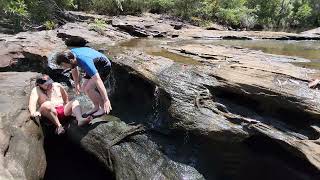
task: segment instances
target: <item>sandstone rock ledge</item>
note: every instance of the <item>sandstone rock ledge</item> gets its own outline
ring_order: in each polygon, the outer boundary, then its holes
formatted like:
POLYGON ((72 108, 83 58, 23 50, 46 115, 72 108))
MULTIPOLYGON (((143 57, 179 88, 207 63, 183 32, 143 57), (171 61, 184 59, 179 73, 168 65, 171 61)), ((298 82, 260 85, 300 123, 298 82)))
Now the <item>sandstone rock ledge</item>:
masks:
POLYGON ((36 73, 32 73, 28 72, 24 73, 18 72, 5 72, 0 74, 0 102, 1 100, 0 109, 1 114, 0 119, 0 179, 4 179, 8 180, 13 179, 28 179, 26 180, 42 179, 44 175, 46 167, 46 163, 45 154, 43 148, 43 136, 41 127, 39 122, 34 121, 29 118, 29 112, 27 109, 27 104, 32 85, 30 79, 35 77, 36 73))
POLYGON ((123 69, 145 80, 158 86, 166 92, 170 97, 171 104, 168 110, 172 119, 170 123, 171 128, 194 133, 215 140, 231 142, 236 141, 242 141, 251 137, 261 136, 280 144, 283 149, 297 158, 308 162, 315 172, 319 172, 320 166, 319 120, 320 114, 320 91, 307 88, 309 75, 317 72, 314 70, 304 69, 285 62, 291 62, 290 58, 278 56, 278 58, 259 52, 242 49, 238 49, 221 46, 193 45, 187 45, 176 47, 167 47, 170 51, 192 57, 202 65, 192 65, 177 63, 169 59, 157 56, 151 56, 139 51, 131 51, 127 50, 115 57, 114 63, 119 68, 123 69))

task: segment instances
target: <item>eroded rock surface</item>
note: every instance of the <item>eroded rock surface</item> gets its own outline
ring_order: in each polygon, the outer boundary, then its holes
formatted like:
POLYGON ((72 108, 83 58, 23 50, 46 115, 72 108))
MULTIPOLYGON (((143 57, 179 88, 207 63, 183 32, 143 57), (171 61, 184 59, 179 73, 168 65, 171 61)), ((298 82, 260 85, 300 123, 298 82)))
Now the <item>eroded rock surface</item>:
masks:
POLYGON ((0 56, 1 60, 0 65, 1 71, 17 70, 22 71, 36 71, 36 69, 43 69, 47 64, 47 59, 54 51, 58 51, 66 48, 63 41, 59 38, 57 36, 56 32, 52 31, 42 31, 38 32, 25 32, 19 33, 15 35, 0 35, 0 56))
POLYGON ((141 77, 156 84, 171 96, 171 105, 168 111, 173 119, 170 123, 172 128, 190 132, 216 140, 229 141, 242 141, 253 136, 265 136, 280 144, 284 149, 298 158, 308 161, 312 167, 319 171, 320 166, 319 143, 318 119, 320 114, 319 103, 319 91, 307 88, 309 75, 317 71, 301 68, 287 63, 279 62, 278 57, 284 61, 291 61, 291 58, 270 55, 255 51, 218 46, 196 45, 186 45, 171 48, 171 50, 190 56, 202 63, 202 65, 192 65, 177 63, 171 60, 157 56, 151 56, 138 51, 125 51, 114 60, 116 64, 141 77))
POLYGON ((99 26, 97 25, 93 22, 85 22, 81 23, 68 23, 63 26, 57 30, 58 34, 58 37, 62 38, 68 46, 83 46, 87 44, 88 43, 94 44, 98 44, 113 45, 115 41, 116 42, 123 40, 126 40, 131 38, 132 36, 127 33, 123 32, 119 32, 116 28, 112 26, 107 24, 99 26))
POLYGON ((262 39, 266 39, 285 40, 318 40, 320 39, 319 35, 307 34, 300 34, 281 32, 256 31, 227 31, 209 30, 205 30, 202 28, 194 27, 196 28, 182 30, 179 34, 179 38, 183 38, 184 39, 188 38, 207 39, 234 39, 245 40, 262 39))
POLYGON ((320 35, 320 28, 316 28, 314 29, 302 32, 301 33, 301 34, 308 35, 320 35))
MULTIPOLYGON (((320 35, 316 33, 302 33, 298 34, 294 33, 279 32, 259 31, 228 31, 219 26, 214 26, 208 29, 191 25, 184 22, 160 15, 146 13, 141 16, 123 16, 113 17, 111 25, 118 28, 120 32, 123 31, 137 37, 170 37, 182 39, 237 39, 242 40, 265 39, 288 40, 320 40, 320 35)), ((111 17, 107 16, 69 12, 75 14, 76 16, 80 16, 84 19, 99 19, 104 21, 108 23, 111 17)))
MULTIPOLYGON (((307 88, 307 83, 311 75, 320 72, 294 66, 287 62, 304 62, 304 59, 266 54, 261 52, 235 47, 204 45, 186 45, 180 46, 165 46, 168 51, 193 58, 198 63, 179 63, 169 59, 157 56, 152 56, 138 50, 124 50, 117 54, 113 60, 114 66, 157 86, 168 95, 168 115, 171 120, 167 122, 171 129, 190 133, 213 141, 232 142, 242 142, 255 137, 264 137, 279 145, 282 150, 296 158, 298 163, 302 163, 309 172, 308 177, 317 177, 320 168, 319 141, 320 125, 317 119, 320 117, 319 91, 307 88)), ((170 22, 155 15, 146 17, 117 17, 113 19, 113 25, 107 25, 100 29, 90 27, 89 22, 67 24, 56 31, 45 31, 33 33, 20 33, 16 35, 0 35, 0 54, 2 71, 6 71, 35 61, 40 62, 37 66, 46 64, 46 60, 50 53, 66 48, 65 43, 69 45, 111 44, 118 41, 128 39, 133 36, 178 37, 184 39, 192 38, 215 39, 319 39, 318 35, 307 35, 277 32, 237 32, 208 30, 188 25, 183 25, 176 21, 170 22)), ((123 140, 122 135, 136 127, 127 125, 120 122, 98 122, 89 128, 72 128, 69 132, 69 137, 100 159, 110 169, 114 171, 118 179, 147 179, 154 178, 181 179, 185 177, 191 179, 203 178, 196 169, 188 165, 176 162, 168 158, 145 134, 133 133, 123 140), (151 168, 144 169, 145 165, 151 168)), ((16 162, 24 167, 26 159, 35 156, 29 151, 30 155, 24 157, 14 156, 15 152, 7 142, 12 143, 15 137, 9 134, 16 131, 2 132, 1 139, 4 159, 8 157, 17 158, 16 162)), ((15 172, 23 172, 16 169, 10 171, 4 168, 5 177, 14 178, 12 171, 19 177, 26 178, 31 177, 36 179, 41 176, 42 168, 34 168, 32 172, 28 170, 25 174, 15 172)), ((18 129, 30 124, 26 110, 22 110, 16 118, 24 122, 18 129)), ((43 164, 40 156, 29 162, 31 169, 36 161, 38 166, 43 164)), ((0 84, 4 86, 13 82, 4 78, 0 84)), ((17 79, 31 78, 25 74, 20 78, 20 74, 15 75, 17 79)), ((27 105, 22 103, 9 110, 21 107, 27 105)), ((5 102, 9 101, 9 96, 3 96, 5 102)), ((87 19, 105 18, 100 16, 87 19)), ((26 67, 19 70, 28 70, 30 66, 26 67)), ((30 137, 22 143, 30 142, 30 137)), ((21 91, 11 92, 9 94, 19 93, 21 91)), ((21 167, 13 165, 4 167, 21 167)), ((1 108, 6 110, 9 105, 1 108)))
POLYGON ((146 37, 150 36, 155 37, 161 37, 174 36, 175 32, 183 28, 184 28, 184 26, 181 22, 177 22, 162 18, 161 15, 146 14, 142 17, 132 16, 123 16, 117 17, 113 19, 112 24, 114 27, 118 27, 119 29, 127 32, 131 34, 132 35, 139 37, 146 37))
POLYGON ((41 127, 39 122, 31 120, 29 117, 30 115, 27 109, 29 94, 33 86, 30 79, 35 77, 37 73, 32 73, 28 72, 24 73, 20 72, 4 72, 0 74, 0 97, 1 101, 0 108, 0 153, 0 179, 4 179, 8 180, 13 179, 42 179, 44 175, 46 167, 46 163, 45 154, 43 148, 43 136, 41 127))
POLYGON ((68 135, 73 141, 78 142, 89 152, 93 154, 111 170, 115 175, 116 179, 197 179, 205 179, 195 168, 187 165, 172 161, 160 151, 158 146, 149 139, 143 132, 143 128, 140 126, 130 126, 120 121, 107 121, 103 120, 94 121, 92 125, 88 128, 83 129, 75 127, 68 130, 68 135))

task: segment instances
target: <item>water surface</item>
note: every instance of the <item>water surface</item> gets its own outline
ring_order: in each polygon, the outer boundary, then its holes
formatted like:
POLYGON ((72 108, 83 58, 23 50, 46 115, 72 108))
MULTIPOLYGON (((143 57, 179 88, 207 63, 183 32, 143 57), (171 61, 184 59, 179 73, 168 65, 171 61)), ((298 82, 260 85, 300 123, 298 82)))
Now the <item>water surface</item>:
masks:
POLYGON ((177 62, 187 64, 199 65, 200 63, 196 60, 189 57, 167 51, 167 50, 160 47, 170 45, 180 46, 178 45, 195 44, 199 44, 222 45, 233 46, 251 49, 261 51, 267 53, 278 55, 292 56, 297 57, 304 58, 312 61, 309 63, 297 63, 296 65, 305 67, 309 68, 320 69, 320 41, 291 41, 269 40, 182 40, 162 39, 158 39, 139 38, 135 39, 132 39, 128 41, 120 43, 118 47, 137 49, 144 51, 149 55, 160 56, 171 59, 177 62))

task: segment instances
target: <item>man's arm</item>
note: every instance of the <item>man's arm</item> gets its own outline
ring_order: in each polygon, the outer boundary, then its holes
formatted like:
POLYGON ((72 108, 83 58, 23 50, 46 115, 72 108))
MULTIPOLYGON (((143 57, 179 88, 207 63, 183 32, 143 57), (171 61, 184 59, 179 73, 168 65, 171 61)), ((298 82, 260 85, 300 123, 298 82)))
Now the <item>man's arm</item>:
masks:
POLYGON ((108 113, 109 113, 111 109, 112 111, 112 109, 107 93, 106 89, 102 80, 101 79, 99 74, 97 72, 93 77, 92 75, 92 79, 96 85, 99 91, 102 96, 104 104, 104 110, 108 113))
POLYGON ((35 116, 37 111, 36 111, 38 99, 39 97, 36 86, 35 88, 32 89, 29 100, 29 109, 31 116, 35 116))
POLYGON ((80 80, 79 76, 80 74, 78 68, 78 67, 75 68, 71 70, 71 71, 73 79, 75 84, 76 94, 79 94, 80 92, 80 83, 79 78, 80 80))
POLYGON ((313 79, 310 83, 309 81, 309 85, 308 83, 309 88, 316 88, 316 86, 320 83, 320 79, 313 79))
POLYGON ((65 105, 66 104, 69 102, 69 98, 67 93, 63 86, 60 84, 59 83, 60 91, 65 105))

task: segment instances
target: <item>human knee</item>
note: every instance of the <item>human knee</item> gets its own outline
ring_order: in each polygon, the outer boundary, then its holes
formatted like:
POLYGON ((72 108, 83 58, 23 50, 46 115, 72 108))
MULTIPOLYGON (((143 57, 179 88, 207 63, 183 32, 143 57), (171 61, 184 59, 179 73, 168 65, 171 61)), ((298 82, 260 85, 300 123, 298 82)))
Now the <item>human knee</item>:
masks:
POLYGON ((80 105, 79 101, 78 100, 74 100, 72 103, 72 107, 75 107, 80 105))
POLYGON ((46 111, 51 110, 51 104, 48 102, 43 102, 45 103, 41 104, 40 109, 40 111, 46 111))
POLYGON ((52 106, 50 102, 44 102, 40 107, 39 111, 40 109, 40 113, 47 112, 53 111, 52 110, 52 106))

